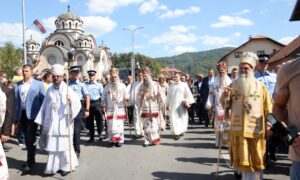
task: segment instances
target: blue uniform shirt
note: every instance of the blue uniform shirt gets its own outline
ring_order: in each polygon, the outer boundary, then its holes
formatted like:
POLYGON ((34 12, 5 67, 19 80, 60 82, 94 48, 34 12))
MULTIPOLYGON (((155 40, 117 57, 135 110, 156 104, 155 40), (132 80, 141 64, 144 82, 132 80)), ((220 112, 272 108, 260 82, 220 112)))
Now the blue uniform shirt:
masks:
POLYGON ((89 93, 87 89, 86 88, 85 84, 81 82, 78 80, 69 80, 69 84, 68 82, 69 87, 71 87, 73 89, 80 99, 83 99, 84 96, 89 95, 89 93))
POLYGON ((256 70, 255 73, 255 77, 259 80, 264 83, 268 90, 271 96, 274 98, 274 93, 276 81, 277 76, 276 74, 266 70, 266 71, 262 73, 256 70))
POLYGON ((99 100, 101 98, 103 91, 103 85, 97 82, 92 82, 88 81, 87 83, 86 81, 86 86, 88 91, 90 95, 90 100, 99 100))

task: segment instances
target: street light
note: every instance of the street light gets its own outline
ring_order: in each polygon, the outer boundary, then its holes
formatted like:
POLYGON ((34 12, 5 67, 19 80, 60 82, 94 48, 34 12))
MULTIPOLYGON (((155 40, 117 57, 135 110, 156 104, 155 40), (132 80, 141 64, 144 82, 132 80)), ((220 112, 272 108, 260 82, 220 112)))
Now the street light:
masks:
POLYGON ((22 0, 22 24, 23 40, 23 54, 24 58, 23 63, 26 64, 27 64, 27 54, 26 49, 25 34, 25 5, 24 0, 22 0))
POLYGON ((139 26, 141 27, 129 28, 125 28, 122 30, 126 30, 131 32, 132 40, 132 50, 131 65, 131 73, 133 82, 135 82, 135 61, 134 46, 134 34, 136 30, 144 28, 145 27, 139 26))

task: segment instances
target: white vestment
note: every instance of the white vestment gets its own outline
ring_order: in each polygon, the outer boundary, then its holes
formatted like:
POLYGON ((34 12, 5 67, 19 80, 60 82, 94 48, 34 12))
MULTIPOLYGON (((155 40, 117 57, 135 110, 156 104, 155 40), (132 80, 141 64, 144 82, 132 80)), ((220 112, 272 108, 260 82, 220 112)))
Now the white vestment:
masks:
POLYGON ((159 84, 159 92, 161 99, 161 103, 159 103, 159 120, 160 118, 159 122, 160 128, 161 130, 165 130, 166 128, 166 119, 165 119, 167 115, 166 105, 166 101, 167 93, 169 86, 167 83, 165 83, 162 85, 159 84))
POLYGON ((137 135, 144 135, 143 129, 143 125, 140 118, 140 109, 138 105, 137 106, 137 101, 136 101, 138 89, 141 84, 141 81, 137 81, 133 83, 131 89, 129 96, 129 100, 130 104, 134 106, 133 115, 134 121, 135 131, 137 135))
POLYGON ((42 125, 42 131, 41 136, 39 142, 40 148, 45 150, 49 152, 48 160, 47 165, 45 171, 46 174, 51 174, 55 173, 59 170, 62 170, 68 172, 70 171, 70 162, 72 162, 72 171, 78 166, 78 160, 75 153, 73 146, 73 127, 74 123, 73 119, 77 116, 81 108, 81 103, 79 98, 76 94, 72 89, 67 87, 66 83, 62 82, 57 90, 54 85, 49 88, 46 95, 39 113, 35 120, 36 123, 42 125), (71 97, 70 104, 70 110, 67 105, 67 93, 71 97), (70 129, 68 131, 68 109, 69 109, 70 129), (71 161, 70 160, 70 150, 71 152, 71 161), (71 133, 69 138, 69 132, 71 133), (71 150, 68 148, 71 147, 71 150))
POLYGON ((136 104, 140 107, 140 118, 143 124, 143 129, 145 134, 144 139, 144 144, 147 145, 152 144, 156 144, 160 143, 159 128, 159 107, 158 105, 161 100, 161 99, 158 92, 159 92, 159 87, 157 83, 151 80, 148 89, 145 89, 144 85, 142 84, 139 86, 136 100, 136 104), (148 99, 147 97, 143 96, 148 96, 148 99), (147 94, 149 95, 144 95, 147 94))
POLYGON ((102 107, 106 108, 106 112, 107 128, 109 142, 118 143, 124 143, 124 122, 126 119, 125 104, 125 100, 128 99, 128 95, 125 84, 118 82, 117 81, 116 89, 114 89, 112 84, 110 82, 105 88, 101 99, 101 103, 102 107))
MULTIPOLYGON (((220 136, 219 138, 221 127, 221 123, 226 124, 225 113, 223 108, 220 102, 221 95, 223 94, 224 88, 229 86, 231 83, 231 79, 227 76, 225 76, 224 84, 221 83, 220 76, 218 76, 214 78, 214 81, 212 85, 211 86, 208 99, 208 102, 206 103, 211 104, 212 108, 214 108, 214 121, 215 133, 216 137, 215 140, 215 144, 218 148, 219 144, 220 136)), ((228 134, 226 133, 222 133, 223 137, 221 137, 225 140, 228 140, 228 134)), ((222 142, 222 146, 224 145, 222 142)))
MULTIPOLYGON (((1 139, 0 141, 0 179, 3 180, 7 180, 9 176, 8 168, 7 163, 6 157, 2 146, 1 139)), ((1 129, 5 118, 6 108, 6 104, 7 98, 3 91, 2 91, 0 87, 0 129, 1 129)))
POLYGON ((189 104, 195 103, 194 97, 193 96, 187 84, 188 83, 180 82, 179 83, 175 83, 170 86, 167 95, 167 100, 166 98, 167 105, 169 108, 169 113, 171 125, 171 129, 172 131, 175 135, 179 135, 187 131, 188 123, 188 113, 187 109, 183 106, 183 102, 185 102, 189 104))

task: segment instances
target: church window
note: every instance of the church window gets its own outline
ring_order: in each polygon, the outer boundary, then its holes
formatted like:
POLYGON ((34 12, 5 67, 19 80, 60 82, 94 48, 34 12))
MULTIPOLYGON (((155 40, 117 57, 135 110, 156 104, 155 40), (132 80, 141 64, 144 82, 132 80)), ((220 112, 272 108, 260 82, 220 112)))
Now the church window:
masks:
POLYGON ((66 23, 62 22, 62 29, 65 29, 65 24, 66 23))
POLYGON ((69 22, 69 29, 71 29, 71 22, 69 22))
POLYGON ((58 40, 59 41, 56 41, 54 45, 59 46, 64 46, 64 43, 62 41, 58 40))

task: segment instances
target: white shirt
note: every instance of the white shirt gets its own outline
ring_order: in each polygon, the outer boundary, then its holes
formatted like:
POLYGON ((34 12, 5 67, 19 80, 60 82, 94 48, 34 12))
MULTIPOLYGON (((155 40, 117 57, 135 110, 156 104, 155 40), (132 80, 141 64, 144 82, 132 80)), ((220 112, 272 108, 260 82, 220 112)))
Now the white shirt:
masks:
POLYGON ((28 94, 28 92, 32 82, 32 78, 30 81, 26 82, 23 81, 23 84, 21 86, 20 96, 21 100, 22 110, 25 110, 26 108, 26 98, 28 94))

